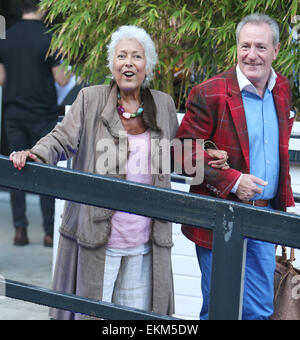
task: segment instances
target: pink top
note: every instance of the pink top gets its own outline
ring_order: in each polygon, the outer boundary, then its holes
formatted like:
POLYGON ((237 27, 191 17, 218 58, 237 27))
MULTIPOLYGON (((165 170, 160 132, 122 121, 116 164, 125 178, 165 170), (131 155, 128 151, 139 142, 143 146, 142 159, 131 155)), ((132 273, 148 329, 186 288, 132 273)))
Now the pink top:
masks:
MULTIPOLYGON (((146 243, 150 240, 151 218, 146 217, 120 211, 116 211, 112 218, 112 232, 107 247, 112 248, 124 248, 135 247, 146 243)), ((152 184, 151 165, 151 153, 150 130, 148 130, 143 133, 138 135, 132 135, 128 134, 129 150, 129 157, 127 163, 127 172, 126 179, 132 181, 145 184, 152 184)))

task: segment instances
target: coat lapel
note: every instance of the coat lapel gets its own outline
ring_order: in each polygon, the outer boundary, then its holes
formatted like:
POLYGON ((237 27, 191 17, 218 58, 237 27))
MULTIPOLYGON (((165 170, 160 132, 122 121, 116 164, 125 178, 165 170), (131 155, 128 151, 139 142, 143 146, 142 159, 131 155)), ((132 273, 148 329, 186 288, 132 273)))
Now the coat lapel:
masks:
POLYGON ((107 127, 113 137, 118 138, 119 138, 119 134, 121 133, 125 134, 125 130, 122 123, 118 113, 117 110, 117 86, 114 82, 111 86, 107 100, 107 102, 101 114, 103 122, 107 127))
MULTIPOLYGON (((99 124, 98 133, 96 139, 96 153, 97 151, 97 145, 103 143, 108 143, 109 147, 110 157, 116 160, 116 165, 113 161, 111 168, 104 167, 105 171, 111 175, 116 174, 120 177, 123 177, 126 172, 126 167, 128 152, 128 142, 127 135, 117 111, 117 86, 114 82, 110 87, 108 95, 106 99, 106 103, 102 112, 100 112, 100 118, 103 122, 107 129, 101 129, 99 124)), ((97 169, 102 167, 98 166, 97 169)), ((99 173, 103 175, 103 172, 99 173)))
POLYGON ((227 101, 230 111, 236 130, 239 140, 244 158, 248 169, 250 170, 249 151, 249 141, 247 125, 245 113, 242 98, 237 79, 236 74, 235 67, 230 70, 229 77, 225 80, 227 80, 227 95, 228 93, 227 101))

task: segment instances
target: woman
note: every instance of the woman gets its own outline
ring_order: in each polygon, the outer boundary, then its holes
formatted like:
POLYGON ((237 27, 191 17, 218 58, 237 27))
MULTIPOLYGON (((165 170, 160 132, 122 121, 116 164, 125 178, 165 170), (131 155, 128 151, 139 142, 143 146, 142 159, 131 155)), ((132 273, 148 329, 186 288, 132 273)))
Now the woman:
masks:
MULTIPOLYGON (((150 37, 143 29, 133 26, 121 26, 112 36, 108 49, 109 67, 114 77, 111 86, 93 86, 82 89, 64 120, 30 150, 13 153, 10 157, 16 167, 21 170, 27 159, 55 165, 62 157, 67 158, 73 157, 73 169, 122 178, 145 184, 152 184, 159 187, 170 187, 170 174, 152 174, 151 169, 154 155, 160 154, 159 143, 152 143, 163 138, 170 140, 174 137, 178 126, 175 106, 171 97, 161 92, 147 89, 152 76, 157 57, 154 44, 150 37), (139 161, 139 169, 144 171, 136 171, 137 152, 139 161)), ((126 213, 69 202, 66 202, 60 230, 60 239, 53 285, 55 290, 62 291, 98 300, 106 301, 163 314, 170 314, 174 313, 173 284, 171 262, 172 232, 171 223, 126 213)), ((82 319, 88 317, 71 312, 52 309, 50 315, 56 319, 82 319)), ((216 160, 215 166, 224 166, 224 160, 216 160)), ((220 158, 224 155, 216 154, 215 158, 220 158)))

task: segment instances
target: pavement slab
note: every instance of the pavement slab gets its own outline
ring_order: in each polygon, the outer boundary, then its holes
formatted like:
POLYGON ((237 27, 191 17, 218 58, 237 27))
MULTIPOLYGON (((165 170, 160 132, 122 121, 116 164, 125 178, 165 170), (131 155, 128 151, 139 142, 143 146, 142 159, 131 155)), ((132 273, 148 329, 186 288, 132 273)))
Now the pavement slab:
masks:
MULTIPOLYGON (((42 220, 39 201, 39 197, 31 194, 26 194, 27 210, 27 216, 29 221, 28 236, 31 244, 24 246, 13 246, 14 229, 12 225, 12 219, 9 193, 5 191, 0 191, 0 276, 6 279, 25 283, 46 288, 51 288, 52 272, 52 261, 53 249, 44 247, 43 242, 44 233, 42 225, 42 220)), ((0 297, 0 320, 49 320, 47 307, 5 297, 0 297)))

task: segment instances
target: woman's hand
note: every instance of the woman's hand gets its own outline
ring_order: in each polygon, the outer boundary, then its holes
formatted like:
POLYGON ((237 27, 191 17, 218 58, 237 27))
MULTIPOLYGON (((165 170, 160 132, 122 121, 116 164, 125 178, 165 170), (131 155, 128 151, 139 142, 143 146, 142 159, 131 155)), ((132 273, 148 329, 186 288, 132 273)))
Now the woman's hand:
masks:
POLYGON ((210 162, 207 164, 214 168, 218 168, 224 170, 228 170, 230 167, 228 163, 227 162, 229 157, 228 156, 227 152, 223 150, 210 149, 206 149, 206 151, 210 157, 216 159, 210 162))
POLYGON ((12 161, 15 168, 18 168, 19 171, 22 170, 22 169, 25 165, 27 158, 30 158, 30 160, 35 161, 37 160, 37 156, 27 150, 23 151, 24 150, 16 152, 15 151, 10 154, 9 159, 12 161))

